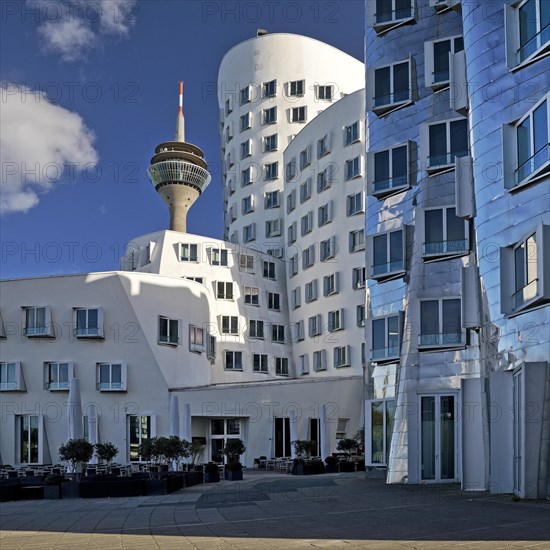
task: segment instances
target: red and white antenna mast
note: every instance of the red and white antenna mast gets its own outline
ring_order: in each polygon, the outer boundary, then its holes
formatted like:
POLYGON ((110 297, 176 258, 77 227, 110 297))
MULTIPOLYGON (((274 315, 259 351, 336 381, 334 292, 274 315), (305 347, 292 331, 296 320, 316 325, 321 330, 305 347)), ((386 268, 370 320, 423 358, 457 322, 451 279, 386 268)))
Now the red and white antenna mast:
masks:
POLYGON ((179 110, 177 118, 176 133, 176 141, 181 142, 185 142, 185 125, 183 113, 183 81, 179 81, 179 110))

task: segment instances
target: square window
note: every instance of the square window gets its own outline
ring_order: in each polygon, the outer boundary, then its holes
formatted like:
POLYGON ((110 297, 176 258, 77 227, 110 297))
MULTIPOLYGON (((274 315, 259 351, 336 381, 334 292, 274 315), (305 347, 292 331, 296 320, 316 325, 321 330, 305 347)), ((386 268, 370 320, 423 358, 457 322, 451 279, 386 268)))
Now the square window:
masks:
POLYGON ((372 101, 372 109, 378 116, 383 115, 400 107, 403 107, 412 102, 412 63, 411 59, 383 67, 374 70, 374 97, 372 101))
POLYGON ((189 351, 197 353, 202 353, 205 348, 205 338, 204 329, 193 325, 189 325, 189 351))
POLYGON ((304 95, 305 87, 305 80, 300 80, 298 81, 293 81, 289 82, 288 91, 288 95, 294 97, 298 96, 302 96, 304 95))
POLYGON ((398 314, 372 319, 370 331, 371 341, 371 360, 379 363, 396 361, 399 360, 402 335, 401 336, 403 314, 400 311, 398 314))
POLYGON ((306 122, 306 107, 304 106, 300 106, 302 107, 297 107, 291 108, 291 122, 296 123, 302 123, 306 122))
POLYGON ((344 312, 343 308, 338 310, 330 311, 328 313, 328 332, 335 332, 344 329, 344 312))
POLYGON ((103 338, 103 308, 75 308, 75 326, 76 324, 75 335, 78 338, 103 338))
POLYGON ((54 337, 52 318, 51 320, 51 310, 49 306, 45 306, 43 307, 23 307, 25 316, 25 335, 30 338, 35 337, 54 337))
POLYGON ((428 149, 429 153, 428 157, 427 170, 429 174, 434 174, 454 168, 456 157, 463 157, 469 155, 468 132, 468 121, 464 118, 453 120, 428 125, 428 149))
POLYGON ((336 238, 333 236, 326 240, 320 242, 320 261, 325 262, 335 257, 336 255, 336 238))
POLYGON ((264 165, 265 180, 272 180, 278 178, 278 162, 272 162, 274 163, 269 163, 264 165))
POLYGON ((276 269, 275 262, 269 261, 265 261, 264 259, 263 264, 263 277, 266 278, 274 280, 276 279, 276 269))
POLYGON ((447 299, 421 300, 420 305, 420 324, 419 347, 421 349, 447 347, 462 347, 464 344, 464 336, 462 328, 461 311, 461 298, 449 298, 447 299))
POLYGON ((212 266, 228 266, 228 250, 219 248, 210 248, 210 260, 212 266))
POLYGON ((271 81, 263 83, 263 97, 275 97, 276 95, 277 81, 275 80, 271 80, 271 81))
POLYGON ((425 59, 426 65, 425 69, 426 83, 426 87, 431 87, 435 90, 439 90, 449 86, 450 80, 450 55, 460 52, 464 50, 464 43, 462 35, 434 41, 425 43, 425 59))
POLYGON ((221 332, 224 334, 231 334, 236 335, 239 333, 238 324, 238 316, 221 316, 221 332))
POLYGON ((175 319, 171 319, 163 316, 159 316, 158 321, 158 343, 161 344, 178 345, 179 341, 179 320, 175 319))
POLYGON ((64 390, 68 391, 70 386, 70 381, 74 376, 73 364, 68 362, 49 362, 45 364, 45 388, 51 391, 60 390, 64 390))
POLYGON ((248 332, 249 338, 260 339, 264 339, 264 322, 259 320, 249 320, 248 332))
POLYGON ((23 380, 22 371, 20 362, 2 362, 0 365, 0 391, 25 391, 26 389, 23 380))
POLYGON ((372 264, 369 277, 379 281, 401 276, 405 271, 405 258, 404 235, 402 229, 372 236, 372 246, 368 247, 368 255, 372 257, 372 264))
POLYGON ((264 205, 265 209, 279 208, 280 204, 280 191, 272 191, 270 192, 266 192, 264 198, 264 205))
POLYGON ((236 370, 241 371, 243 370, 242 355, 242 351, 229 351, 225 350, 225 357, 224 366, 225 370, 236 370))
POLYGON ((254 353, 253 356, 253 372, 257 372, 266 373, 268 372, 268 356, 265 354, 258 354, 254 353))
POLYGON ((264 125, 273 124, 277 122, 277 108, 275 107, 270 107, 272 108, 264 109, 262 112, 262 122, 264 125))
POLYGON ((280 343, 284 343, 285 341, 285 326, 283 325, 279 325, 273 324, 272 327, 272 342, 280 343))
POLYGON ((253 255, 245 254, 240 254, 239 259, 239 269, 244 272, 253 273, 254 273, 254 257, 253 255))
POLYGON ((319 85, 317 88, 317 96, 319 100, 324 100, 331 101, 333 100, 334 92, 334 87, 331 85, 319 85))
POLYGON ((326 370, 326 350, 320 350, 313 353, 313 370, 316 372, 326 370))
POLYGON ((127 367, 125 363, 97 363, 97 389, 100 391, 126 391, 126 373, 127 367))
POLYGON ((281 294, 277 293, 268 292, 268 309, 278 311, 280 311, 281 305, 280 295, 281 294))
POLYGON ((363 228, 359 230, 351 231, 349 234, 349 250, 351 253, 361 251, 365 249, 365 232, 363 228))
POLYGON ((244 289, 244 300, 246 305, 259 306, 259 288, 255 287, 245 286, 244 289))
POLYGON ((219 281, 215 283, 216 285, 216 298, 219 300, 233 300, 234 297, 233 292, 233 282, 225 282, 219 281))
POLYGON ((316 314, 318 315, 313 316, 308 319, 308 334, 310 338, 313 338, 321 335, 323 327, 322 326, 322 318, 321 314, 316 314))
POLYGON ((347 196, 346 203, 347 209, 346 207, 346 212, 348 217, 356 215, 364 212, 364 199, 363 192, 359 192, 347 196))
POLYGON ((359 156, 352 159, 346 161, 345 166, 345 179, 350 180, 357 177, 361 175, 361 165, 360 161, 361 159, 359 156))
POLYGON ((276 375, 284 376, 288 376, 289 374, 288 363, 288 358, 276 357, 275 360, 276 371, 276 375))
POLYGON ((389 195, 406 190, 410 185, 410 156, 411 144, 399 145, 389 149, 368 153, 367 166, 368 175, 367 180, 368 193, 378 198, 382 198, 389 195))
POLYGON ((278 139, 277 134, 273 134, 271 135, 263 137, 264 152, 269 152, 277 150, 278 145, 278 139))
POLYGON ((357 121, 352 124, 344 128, 344 145, 347 146, 353 143, 360 141, 359 128, 359 121, 357 121))
POLYGON ((197 244, 181 243, 180 246, 180 261, 185 262, 198 262, 198 249, 197 244))
POLYGON ((455 207, 448 207, 446 208, 432 208, 424 210, 424 230, 423 257, 426 259, 435 259, 469 254, 468 222, 457 216, 455 207))
POLYGON ((351 347, 347 346, 334 347, 334 367, 339 368, 343 367, 350 366, 350 348, 351 347))
POLYGON ((323 277, 323 293, 324 297, 339 293, 339 280, 338 273, 334 273, 323 277))

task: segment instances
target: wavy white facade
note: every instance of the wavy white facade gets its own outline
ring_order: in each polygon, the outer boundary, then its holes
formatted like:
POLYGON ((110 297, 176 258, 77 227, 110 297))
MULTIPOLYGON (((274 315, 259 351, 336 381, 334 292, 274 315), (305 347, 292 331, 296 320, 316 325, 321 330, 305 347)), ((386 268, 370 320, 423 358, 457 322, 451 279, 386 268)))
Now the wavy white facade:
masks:
POLYGON ((495 492, 513 492, 523 497, 547 496, 549 489, 550 367, 548 270, 549 176, 548 137, 549 133, 548 6, 543 2, 454 2, 413 0, 409 2, 367 2, 366 41, 367 87, 367 189, 369 194, 367 214, 367 338, 371 361, 366 405, 367 431, 372 435, 366 449, 371 472, 387 469, 387 482, 419 483, 458 481, 466 489, 489 489, 495 492))

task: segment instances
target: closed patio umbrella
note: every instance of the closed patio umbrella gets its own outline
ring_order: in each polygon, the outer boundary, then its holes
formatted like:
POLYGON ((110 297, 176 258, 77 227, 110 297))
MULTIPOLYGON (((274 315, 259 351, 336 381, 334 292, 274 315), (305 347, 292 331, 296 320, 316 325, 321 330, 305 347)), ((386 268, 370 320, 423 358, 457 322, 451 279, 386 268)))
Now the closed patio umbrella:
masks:
MULTIPOLYGON (((98 417, 96 405, 92 403, 88 407, 87 412, 88 434, 89 443, 94 445, 99 443, 98 430, 98 417)), ((90 461, 90 463, 97 463, 97 458, 95 452, 90 461)))
POLYGON ((183 415, 182 438, 190 442, 192 441, 191 413, 190 403, 184 403, 183 410, 183 415))
POLYGON ((179 403, 179 399, 177 395, 171 395, 170 402, 170 423, 169 427, 170 431, 169 435, 175 436, 179 437, 180 433, 179 403))
POLYGON ((322 404, 320 408, 320 451, 323 462, 329 454, 329 446, 328 429, 326 413, 326 405, 322 404))
POLYGON ((296 419, 296 415, 294 409, 290 409, 289 412, 290 439, 291 443, 291 458, 294 459, 296 458, 296 454, 293 442, 297 439, 296 419))
POLYGON ((82 409, 80 389, 80 381, 76 378, 71 378, 69 385, 68 408, 68 439, 80 439, 83 437, 82 416, 82 409))

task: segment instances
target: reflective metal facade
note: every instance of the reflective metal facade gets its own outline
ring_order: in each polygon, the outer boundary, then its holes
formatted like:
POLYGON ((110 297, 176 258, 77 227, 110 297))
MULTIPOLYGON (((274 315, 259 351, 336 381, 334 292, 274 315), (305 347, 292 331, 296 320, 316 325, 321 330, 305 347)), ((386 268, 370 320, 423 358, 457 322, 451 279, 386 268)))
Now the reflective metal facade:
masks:
MULTIPOLYGON (((411 1, 411 12, 389 15, 400 20, 393 26, 379 25, 378 2, 366 1, 366 107, 367 161, 371 175, 366 218, 367 242, 367 271, 372 272, 367 284, 367 347, 375 352, 373 321, 400 313, 400 352, 397 360, 381 362, 373 352, 367 374, 366 433, 375 441, 374 405, 384 399, 395 401, 395 415, 389 432, 385 459, 371 460, 371 471, 386 469, 387 482, 460 481, 465 489, 484 489, 530 496, 547 494, 550 417, 550 317, 546 287, 535 306, 510 313, 500 302, 508 291, 505 273, 514 272, 514 263, 507 265, 506 251, 539 227, 539 235, 546 235, 544 226, 550 225, 550 190, 548 172, 521 189, 507 189, 507 174, 517 170, 507 148, 515 148, 513 125, 549 94, 550 63, 548 55, 512 71, 507 64, 512 21, 522 2, 455 2, 411 1), (464 236, 470 252, 431 257, 425 252, 450 251, 448 238, 439 246, 425 247, 435 220, 425 212, 453 206, 468 226, 464 236), (407 143, 409 155, 409 186, 390 196, 376 193, 378 153, 407 143), (421 313, 425 300, 461 299, 460 340, 431 334, 421 313), (374 237, 401 229, 406 240, 403 271, 383 281, 374 271, 374 237), (394 87, 391 102, 399 98, 396 93, 397 73, 394 66, 409 62, 409 100, 383 111, 379 107, 385 67, 391 66, 394 87), (430 42, 463 36, 464 53, 450 57, 450 85, 438 85, 432 52, 437 51, 430 42), (452 445, 451 474, 439 463, 439 476, 428 473, 427 454, 442 452, 445 444, 452 445), (451 144, 453 131, 450 124, 467 120, 468 136, 467 152, 451 144), (438 147, 437 133, 428 126, 446 121, 447 150, 438 147), (514 409, 513 393, 520 385, 516 374, 524 372, 523 402, 514 409), (528 410, 533 411, 534 425, 519 436, 514 426, 527 419, 528 410), (454 433, 450 438, 443 432, 445 414, 452 422, 454 433), (521 453, 534 440, 538 459, 521 453), (434 152, 442 150, 450 156, 445 160, 434 161, 434 152), (434 411, 425 407, 432 397, 441 405, 434 411), (452 410, 444 410, 444 396, 452 396, 452 410), (464 66, 467 85, 457 75, 464 66), (425 433, 434 428, 434 440, 430 442, 425 433)), ((547 271, 550 252, 547 239, 538 241, 539 272, 547 271)), ((374 442, 366 447, 374 453, 374 442)))

